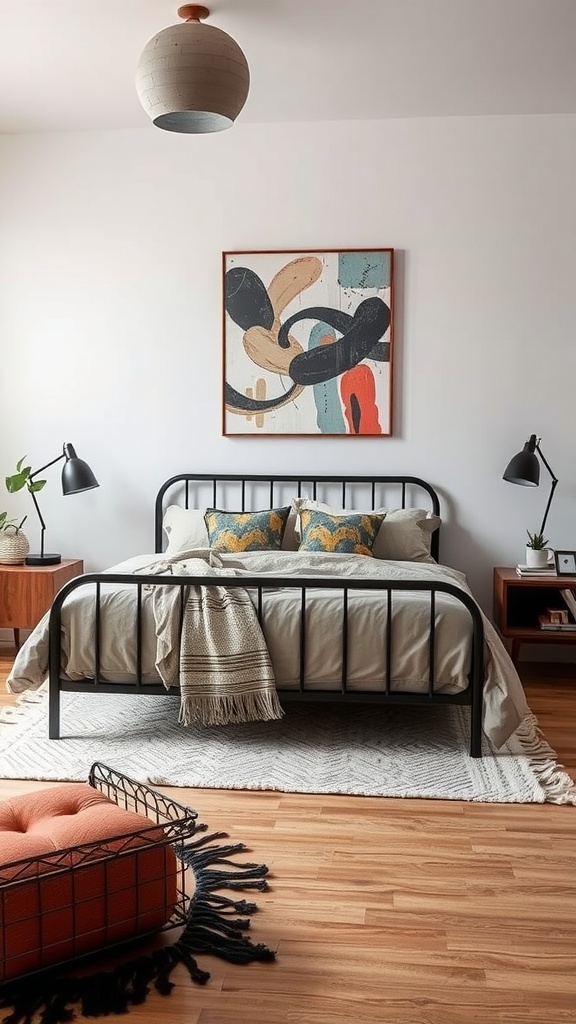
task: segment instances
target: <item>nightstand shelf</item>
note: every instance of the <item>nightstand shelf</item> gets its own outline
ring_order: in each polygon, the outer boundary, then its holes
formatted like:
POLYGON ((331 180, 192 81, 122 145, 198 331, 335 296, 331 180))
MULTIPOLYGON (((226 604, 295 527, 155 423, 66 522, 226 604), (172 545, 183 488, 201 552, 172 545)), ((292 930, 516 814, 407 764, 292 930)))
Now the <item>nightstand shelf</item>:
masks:
POLYGON ((533 577, 519 577, 514 567, 495 567, 493 578, 493 610, 495 623, 503 638, 511 641, 511 654, 513 662, 517 664, 521 643, 537 643, 576 644, 576 631, 545 631, 540 628, 538 618, 548 607, 567 608, 559 590, 566 588, 576 591, 576 577, 557 576, 533 577))
POLYGON ((62 560, 60 564, 37 567, 22 565, 0 565, 0 627, 14 630, 15 644, 19 647, 19 629, 30 630, 34 628, 51 605, 57 593, 65 583, 83 573, 83 562, 79 560, 62 560))

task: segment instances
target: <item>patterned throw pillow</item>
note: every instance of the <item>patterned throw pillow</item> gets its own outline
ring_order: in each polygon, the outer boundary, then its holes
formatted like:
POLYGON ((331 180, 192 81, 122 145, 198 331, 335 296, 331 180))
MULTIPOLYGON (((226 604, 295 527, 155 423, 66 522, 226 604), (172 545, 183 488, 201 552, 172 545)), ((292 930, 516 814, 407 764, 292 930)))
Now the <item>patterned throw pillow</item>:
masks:
MULTIPOLYGON (((369 514, 384 514, 386 523, 378 532, 371 554, 377 559, 418 561, 430 563, 436 562, 431 553, 432 534, 441 526, 442 519, 428 510, 419 508, 402 508, 398 509, 382 507, 365 511, 369 514)), ((335 507, 315 499, 297 498, 293 500, 293 508, 297 516, 296 537, 299 533, 298 519, 302 511, 306 509, 322 511, 335 516, 346 516, 357 510, 347 510, 335 507)))
POLYGON ((280 550, 290 508, 288 507, 252 512, 232 512, 215 509, 207 509, 204 515, 210 546, 216 550, 230 552, 265 550, 280 550))
POLYGON ((299 551, 324 551, 359 554, 371 556, 374 542, 385 515, 379 514, 360 513, 334 516, 324 512, 304 509, 300 513, 301 541, 299 551))

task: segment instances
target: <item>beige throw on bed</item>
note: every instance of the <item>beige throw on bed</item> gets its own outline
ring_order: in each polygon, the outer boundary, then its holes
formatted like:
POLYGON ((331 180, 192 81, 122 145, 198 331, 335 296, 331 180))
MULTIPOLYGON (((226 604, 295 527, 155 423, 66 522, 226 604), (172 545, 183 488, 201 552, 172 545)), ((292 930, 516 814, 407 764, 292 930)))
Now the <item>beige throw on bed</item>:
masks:
MULTIPOLYGON (((156 667, 165 685, 179 687, 181 692, 179 721, 186 726, 192 724, 215 725, 281 718, 283 713, 276 690, 271 661, 255 610, 248 594, 241 588, 193 585, 183 588, 151 585, 157 644, 156 667)), ((223 569, 210 565, 210 553, 195 552, 192 558, 173 557, 139 570, 141 574, 192 576, 211 575, 236 576, 234 569, 223 569)))

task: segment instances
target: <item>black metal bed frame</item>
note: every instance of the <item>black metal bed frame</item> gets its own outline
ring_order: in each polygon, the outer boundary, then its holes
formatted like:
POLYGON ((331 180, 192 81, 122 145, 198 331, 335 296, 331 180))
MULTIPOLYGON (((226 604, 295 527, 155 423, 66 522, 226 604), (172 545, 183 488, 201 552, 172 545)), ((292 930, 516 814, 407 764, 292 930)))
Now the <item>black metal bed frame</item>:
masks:
MULTIPOLYGON (((452 583, 426 580, 389 581, 385 580, 243 576, 226 578, 226 587, 241 587, 256 592, 255 605, 260 621, 267 590, 283 587, 300 591, 300 676, 298 689, 283 689, 280 681, 277 688, 281 701, 388 703, 405 705, 454 704, 471 706, 470 753, 472 757, 481 757, 484 668, 484 630, 481 612, 473 598, 452 583), (378 681, 379 690, 349 690, 347 684, 348 656, 347 624, 349 596, 356 590, 379 590, 387 597, 384 679, 378 681), (429 594, 428 660, 427 690, 418 693, 391 689, 392 613, 394 595, 406 591, 419 591, 429 594), (339 590, 342 595, 342 672, 331 690, 318 690, 306 685, 306 636, 305 615, 307 594, 319 588, 339 590), (435 688, 435 610, 437 594, 446 594, 458 600, 469 612, 472 626, 471 664, 468 686, 457 694, 436 693, 435 688)), ((192 584, 222 586, 222 576, 184 577, 157 575, 106 573, 87 573, 70 581, 59 591, 52 605, 49 624, 49 737, 56 740, 60 735, 60 698, 62 692, 80 692, 168 694, 163 684, 142 682, 142 589, 152 584, 179 587, 183 603, 186 587, 192 584), (137 590, 135 631, 136 635, 135 681, 128 683, 102 679, 100 670, 102 641, 100 606, 100 586, 114 583, 133 585, 137 590), (63 679, 61 673, 61 609, 70 594, 86 585, 94 585, 96 593, 94 633, 94 678, 78 681, 63 679)), ((155 504, 155 551, 163 551, 163 515, 175 492, 182 507, 231 507, 240 512, 262 507, 261 496, 264 487, 270 508, 278 506, 280 492, 290 486, 298 497, 322 498, 327 491, 337 489, 342 508, 353 511, 354 494, 360 490, 372 508, 384 506, 383 495, 393 488, 400 496, 395 507, 422 507, 422 494, 433 513, 439 516, 440 504, 436 490, 421 478, 409 476, 345 477, 317 476, 313 479, 291 475, 217 475, 187 473, 171 477, 160 487, 155 504), (235 493, 233 506, 218 501, 232 489, 235 493), (418 506, 414 506, 414 493, 420 494, 418 506)), ((431 536, 431 555, 439 560, 439 533, 438 529, 431 536)))

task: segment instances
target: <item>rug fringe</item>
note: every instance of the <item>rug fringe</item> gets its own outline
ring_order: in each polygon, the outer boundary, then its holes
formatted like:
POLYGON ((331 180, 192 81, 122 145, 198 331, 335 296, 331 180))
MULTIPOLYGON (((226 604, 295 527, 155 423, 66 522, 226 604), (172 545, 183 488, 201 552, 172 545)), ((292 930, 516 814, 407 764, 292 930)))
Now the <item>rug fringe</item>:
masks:
POLYGON ((213 891, 220 888, 267 890, 268 866, 249 862, 237 863, 229 858, 246 848, 244 844, 217 845, 214 841, 228 836, 223 832, 215 832, 174 847, 176 855, 194 872, 195 888, 188 907, 186 922, 176 943, 130 961, 120 963, 111 970, 70 977, 58 976, 56 968, 10 981, 0 988, 0 1007, 11 1008, 13 1012, 3 1018, 3 1024, 29 1024, 35 1014, 39 1014, 40 1024, 66 1024, 77 1014, 95 1017, 126 1013, 130 1006, 143 1003, 149 994, 151 984, 162 996, 169 995, 175 985, 169 977, 179 962, 186 968, 191 980, 204 985, 211 975, 199 967, 194 954, 212 954, 234 964, 246 964, 253 961, 270 962, 275 959, 275 952, 263 944, 256 944, 242 934, 250 925, 249 917, 231 918, 231 913, 251 914, 257 910, 256 904, 242 900, 233 900, 213 891), (213 870, 216 864, 225 870, 213 870))
POLYGON ((531 768, 544 792, 546 802, 576 805, 576 784, 564 769, 562 765, 558 763, 556 751, 549 745, 540 728, 536 717, 532 712, 528 712, 514 734, 529 762, 531 768))

